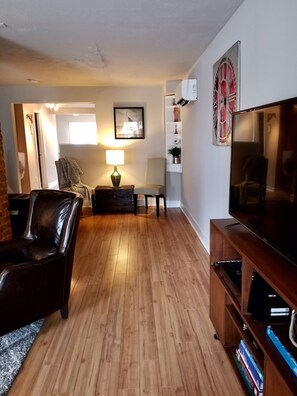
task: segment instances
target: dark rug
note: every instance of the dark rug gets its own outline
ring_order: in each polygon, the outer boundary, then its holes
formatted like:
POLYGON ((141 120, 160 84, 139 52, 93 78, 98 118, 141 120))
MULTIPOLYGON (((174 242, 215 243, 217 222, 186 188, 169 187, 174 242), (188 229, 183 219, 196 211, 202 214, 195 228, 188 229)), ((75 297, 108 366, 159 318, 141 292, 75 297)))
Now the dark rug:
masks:
POLYGON ((1 337, 0 338, 0 396, 6 396, 26 357, 33 343, 41 329, 44 322, 44 318, 31 324, 16 330, 1 337))

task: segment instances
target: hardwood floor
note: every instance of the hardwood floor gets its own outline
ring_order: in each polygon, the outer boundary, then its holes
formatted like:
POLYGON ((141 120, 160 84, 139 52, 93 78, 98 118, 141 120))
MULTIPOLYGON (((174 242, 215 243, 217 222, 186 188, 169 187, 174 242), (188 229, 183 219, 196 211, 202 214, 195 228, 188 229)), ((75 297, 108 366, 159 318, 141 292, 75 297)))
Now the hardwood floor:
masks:
POLYGON ((152 208, 148 215, 138 214, 84 216, 81 220, 75 258, 70 305, 70 314, 67 320, 62 320, 58 312, 48 317, 42 330, 32 348, 8 396, 45 396, 49 395, 72 396, 86 396, 101 395, 105 396, 176 395, 240 396, 244 394, 227 357, 219 342, 213 338, 214 330, 209 318, 208 296, 209 278, 209 256, 180 209, 168 209, 166 217, 162 209, 158 220, 152 208))

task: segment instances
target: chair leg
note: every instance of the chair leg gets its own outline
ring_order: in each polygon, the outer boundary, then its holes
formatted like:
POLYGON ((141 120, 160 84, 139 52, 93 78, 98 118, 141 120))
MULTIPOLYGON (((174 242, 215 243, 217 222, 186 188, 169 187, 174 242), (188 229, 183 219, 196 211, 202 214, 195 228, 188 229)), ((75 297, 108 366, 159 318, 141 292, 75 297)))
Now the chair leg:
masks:
POLYGON ((162 194, 164 206, 165 213, 167 211, 166 202, 166 197, 163 195, 162 194))
POLYGON ((62 307, 60 309, 61 316, 63 319, 67 319, 68 317, 68 303, 67 303, 62 307))
POLYGON ((138 194, 134 194, 133 196, 134 204, 134 213, 136 216, 137 212, 137 208, 138 194))
POLYGON ((145 201, 146 213, 147 215, 148 209, 148 197, 149 196, 145 195, 145 201))
POLYGON ((159 216, 159 200, 160 196, 158 194, 156 197, 156 212, 158 218, 159 216))

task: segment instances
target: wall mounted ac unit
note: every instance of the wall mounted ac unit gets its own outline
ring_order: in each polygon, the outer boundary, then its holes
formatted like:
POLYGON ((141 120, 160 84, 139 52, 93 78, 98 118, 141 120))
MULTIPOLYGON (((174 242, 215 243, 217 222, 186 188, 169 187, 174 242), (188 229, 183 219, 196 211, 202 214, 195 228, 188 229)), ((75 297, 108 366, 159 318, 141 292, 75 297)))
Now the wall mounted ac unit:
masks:
POLYGON ((186 80, 182 80, 178 85, 175 91, 175 102, 176 104, 180 104, 182 106, 186 105, 189 101, 196 101, 197 99, 197 80, 195 79, 190 79, 186 80))

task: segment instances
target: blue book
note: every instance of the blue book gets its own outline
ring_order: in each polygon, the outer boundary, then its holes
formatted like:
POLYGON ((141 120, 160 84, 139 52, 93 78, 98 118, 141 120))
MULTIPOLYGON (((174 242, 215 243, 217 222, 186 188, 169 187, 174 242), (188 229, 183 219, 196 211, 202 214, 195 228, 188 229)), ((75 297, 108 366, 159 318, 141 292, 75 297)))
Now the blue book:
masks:
MULTIPOLYGON (((284 343, 285 338, 280 339, 278 335, 276 333, 275 326, 273 329, 271 325, 268 325, 267 330, 267 334, 275 346, 287 363, 292 370, 296 377, 297 375, 297 361, 296 359, 285 346, 284 343)), ((296 357, 297 355, 297 350, 296 352, 296 357)))
POLYGON ((244 340, 241 340, 239 346, 239 350, 243 360, 244 360, 245 364, 251 375, 258 388, 258 389, 263 390, 264 382, 264 376, 262 371, 259 367, 253 356, 246 343, 244 340))
POLYGON ((233 357, 238 368, 242 376, 250 394, 250 395, 254 395, 253 386, 253 385, 248 375, 244 370, 240 361, 237 355, 237 353, 235 353, 234 352, 233 357))
POLYGON ((246 384, 248 388, 250 393, 254 396, 263 396, 263 390, 260 390, 257 386, 250 373, 246 366, 246 365, 240 353, 239 349, 237 349, 233 356, 234 356, 235 361, 238 368, 239 368, 240 372, 243 377, 246 384))

